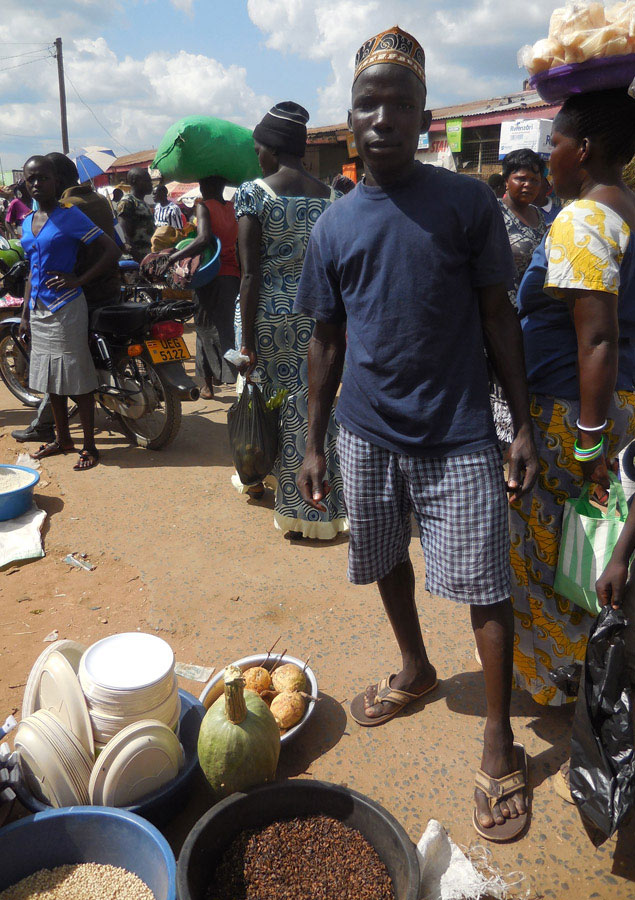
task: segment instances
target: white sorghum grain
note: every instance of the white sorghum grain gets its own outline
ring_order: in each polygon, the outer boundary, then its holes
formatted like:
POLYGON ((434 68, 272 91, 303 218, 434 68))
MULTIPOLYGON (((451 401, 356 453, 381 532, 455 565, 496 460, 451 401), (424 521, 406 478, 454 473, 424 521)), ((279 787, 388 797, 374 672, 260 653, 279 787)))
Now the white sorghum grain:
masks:
POLYGON ((0 494, 7 493, 25 486, 32 481, 33 477, 30 473, 17 469, 9 468, 7 469, 0 469, 0 494))
POLYGON ((141 879, 123 868, 93 863, 85 863, 40 870, 0 893, 0 900, 155 900, 154 895, 141 879))

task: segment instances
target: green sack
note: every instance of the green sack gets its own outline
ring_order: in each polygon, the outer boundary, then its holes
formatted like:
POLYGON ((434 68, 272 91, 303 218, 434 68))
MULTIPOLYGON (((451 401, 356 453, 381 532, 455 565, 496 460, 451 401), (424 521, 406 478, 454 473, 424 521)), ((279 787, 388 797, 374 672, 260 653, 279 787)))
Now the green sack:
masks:
POLYGON ((173 180, 185 183, 194 182, 210 176, 220 176, 233 185, 238 185, 246 181, 261 177, 262 173, 254 147, 252 130, 224 120, 207 116, 189 116, 178 121, 169 128, 160 142, 152 167, 158 169, 166 180, 173 180))
POLYGON ((589 499, 590 483, 585 481, 579 498, 569 498, 564 505, 561 540, 554 589, 572 602, 594 615, 598 614, 601 608, 597 599, 595 583, 608 564, 627 517, 628 509, 623 488, 614 474, 609 472, 610 486, 608 507, 605 512, 592 505, 589 499))

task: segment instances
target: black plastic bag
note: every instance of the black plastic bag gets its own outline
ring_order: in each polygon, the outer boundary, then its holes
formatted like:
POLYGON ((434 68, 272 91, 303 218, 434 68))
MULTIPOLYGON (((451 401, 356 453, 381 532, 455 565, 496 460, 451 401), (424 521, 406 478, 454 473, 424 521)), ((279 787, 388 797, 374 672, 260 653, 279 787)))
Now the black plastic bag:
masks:
POLYGON ((582 663, 569 664, 571 665, 557 667, 549 671, 549 676, 552 682, 568 697, 578 697, 582 670, 582 663))
POLYGON ((576 707, 571 745, 570 785, 573 797, 582 815, 583 823, 592 842, 598 847, 615 832, 635 805, 635 766, 632 710, 633 698, 626 664, 624 633, 627 621, 623 611, 606 606, 600 612, 590 636, 585 659, 583 683, 576 707))
POLYGON ((259 387, 255 384, 247 382, 240 397, 232 406, 228 412, 228 427, 230 443, 235 467, 241 482, 246 486, 258 484, 271 472, 276 459, 278 447, 278 410, 268 410, 259 387))

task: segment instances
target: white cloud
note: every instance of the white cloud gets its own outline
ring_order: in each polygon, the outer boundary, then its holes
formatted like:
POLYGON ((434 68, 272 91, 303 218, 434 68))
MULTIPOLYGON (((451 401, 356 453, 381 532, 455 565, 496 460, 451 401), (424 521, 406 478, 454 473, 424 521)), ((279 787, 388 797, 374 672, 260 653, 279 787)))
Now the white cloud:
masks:
MULTIPOLYGON (((0 42, 18 42, 22 41, 50 43, 59 35, 68 35, 79 36, 92 33, 121 13, 123 3, 119 0, 39 0, 2 0, 2 16, 0 20, 0 42)), ((24 50, 30 49, 24 45, 24 50)))
POLYGON ((185 13, 192 18, 193 12, 194 0, 170 0, 173 7, 177 10, 185 13))
MULTIPOLYGON (((122 154, 121 144, 133 151, 155 145, 166 128, 177 118, 192 113, 209 113, 252 126, 272 103, 265 86, 253 83, 248 55, 241 53, 240 33, 236 35, 235 64, 223 64, 213 57, 179 49, 178 34, 165 51, 158 49, 143 57, 117 53, 100 35, 117 23, 124 23, 133 3, 146 4, 149 16, 159 17, 168 0, 1 0, 0 42, 40 41, 43 54, 56 35, 63 35, 71 145, 110 144, 122 154), (120 144, 111 141, 77 97, 73 85, 120 144)), ((429 102, 434 106, 491 96, 520 88, 525 74, 515 64, 516 49, 545 35, 551 10, 563 0, 535 0, 531 3, 509 0, 393 0, 389 5, 383 0, 237 0, 246 4, 251 21, 262 33, 266 47, 292 64, 293 57, 327 65, 331 74, 314 88, 317 98, 311 124, 344 122, 349 101, 354 53, 365 38, 398 22, 422 41, 428 57, 429 102)), ((56 67, 52 58, 18 69, 2 69, 33 57, 20 57, 10 61, 2 57, 38 49, 34 44, 8 49, 0 43, 0 155, 6 168, 9 157, 17 165, 29 151, 59 149, 59 120, 56 67), (22 143, 16 135, 28 136, 22 143)), ((197 0, 169 0, 171 6, 188 16, 202 8, 197 0)), ((288 94, 293 97, 293 79, 288 94)))
MULTIPOLYGON (((155 51, 144 57, 118 56, 104 39, 84 36, 99 30, 89 20, 97 9, 92 0, 74 4, 73 15, 86 14, 86 21, 78 28, 84 35, 64 43, 64 57, 67 80, 68 125, 71 147, 95 144, 112 146, 118 154, 155 147, 168 127, 177 119, 190 114, 216 115, 251 127, 272 103, 271 97, 256 92, 249 85, 247 71, 243 66, 222 64, 214 58, 181 50, 176 52, 155 51), (116 140, 112 140, 100 127, 94 116, 103 123, 116 140), (79 99, 77 92, 93 111, 95 115, 79 99)), ((25 154, 12 155, 10 151, 15 144, 14 135, 30 136, 29 153, 59 149, 59 102, 55 60, 51 58, 17 72, 30 72, 33 76, 17 83, 13 71, 0 72, 0 153, 4 167, 21 165, 25 154)))
POLYGON ((559 3, 552 0, 535 0, 530 4, 516 0, 452 0, 442 6, 437 0, 392 0, 389 13, 385 2, 378 0, 247 0, 250 19, 265 34, 267 46, 305 58, 330 61, 332 73, 328 83, 318 88, 319 106, 315 120, 320 123, 342 121, 349 103, 354 54, 366 38, 397 23, 420 39, 426 51, 431 105, 483 97, 519 88, 526 74, 515 67, 515 52, 524 44, 546 35, 550 13, 559 3))

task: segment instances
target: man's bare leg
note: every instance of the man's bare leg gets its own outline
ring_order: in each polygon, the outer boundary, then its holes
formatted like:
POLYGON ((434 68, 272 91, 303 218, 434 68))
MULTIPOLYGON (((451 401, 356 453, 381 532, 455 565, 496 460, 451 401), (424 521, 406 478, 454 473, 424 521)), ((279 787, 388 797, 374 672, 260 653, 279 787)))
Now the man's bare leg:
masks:
MULTIPOLYGON (((409 559, 394 568, 389 574, 377 582, 384 606, 394 632, 402 657, 402 670, 391 680, 391 687, 416 694, 422 692, 436 681, 436 671, 428 659, 422 636, 415 600, 415 578, 412 565, 409 559)), ((365 697, 366 715, 373 718, 389 713, 396 705, 388 701, 375 702, 376 686, 372 685, 367 689, 365 697)))
MULTIPOLYGON (((487 712, 481 768, 486 774, 499 778, 517 769, 517 762, 513 747, 513 734, 510 721, 510 707, 512 683, 513 643, 514 626, 511 600, 483 606, 471 606, 471 618, 478 650, 482 663, 485 685, 487 712)), ((492 817, 487 799, 481 790, 475 789, 475 800, 479 822, 485 827, 503 823, 507 817, 515 818, 526 811, 526 801, 522 791, 513 795, 494 807, 492 817)))

